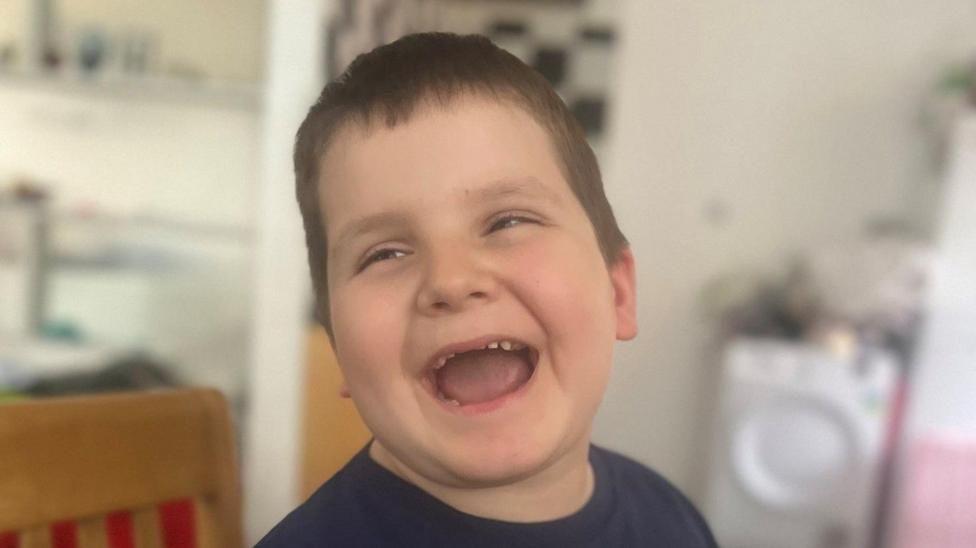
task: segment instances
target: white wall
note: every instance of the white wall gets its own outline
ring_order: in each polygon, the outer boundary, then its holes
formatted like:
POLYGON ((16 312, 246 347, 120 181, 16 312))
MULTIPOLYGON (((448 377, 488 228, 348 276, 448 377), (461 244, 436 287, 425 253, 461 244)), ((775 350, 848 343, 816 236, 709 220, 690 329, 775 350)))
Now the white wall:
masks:
POLYGON ((251 350, 249 418, 244 450, 244 493, 245 541, 249 546, 254 544, 298 503, 299 436, 306 321, 310 290, 302 227, 295 198, 291 154, 295 132, 322 87, 324 71, 321 36, 323 16, 330 2, 323 0, 272 0, 269 5, 268 44, 268 75, 266 83, 262 141, 256 263, 254 333, 251 350))
POLYGON ((926 325, 918 353, 916 376, 910 403, 909 435, 915 437, 922 437, 933 433, 958 432, 976 440, 976 282, 976 151, 976 113, 971 113, 958 127, 951 157, 952 166, 947 176, 947 193, 944 200, 944 221, 938 236, 939 256, 930 294, 926 325))
POLYGON ((916 201, 930 174, 924 137, 916 125, 926 92, 945 62, 957 60, 976 46, 976 5, 970 0, 894 3, 879 0, 818 2, 630 0, 622 16, 622 39, 618 62, 620 87, 613 116, 614 145, 605 169, 608 193, 638 258, 640 334, 636 341, 620 346, 613 380, 597 422, 596 439, 651 464, 693 495, 699 494, 715 365, 708 362, 708 326, 697 308, 704 283, 732 269, 770 269, 787 258, 788 252, 854 236, 868 218, 890 214, 924 217, 916 201), (719 211, 717 222, 708 222, 709 211, 719 211))

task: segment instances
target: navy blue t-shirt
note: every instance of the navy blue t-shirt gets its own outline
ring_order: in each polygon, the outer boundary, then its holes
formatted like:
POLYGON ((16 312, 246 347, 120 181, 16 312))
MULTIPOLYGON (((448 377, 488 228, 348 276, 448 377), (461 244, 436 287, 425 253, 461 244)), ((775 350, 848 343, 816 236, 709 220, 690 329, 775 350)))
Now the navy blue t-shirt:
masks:
POLYGON ((581 547, 718 548, 703 519, 689 501, 660 475, 625 457, 591 445, 590 458, 595 480, 594 492, 589 501, 576 513, 556 520, 536 523, 514 523, 483 518, 464 513, 444 503, 377 464, 364 448, 340 471, 258 543, 257 548, 380 547, 555 547, 581 547))

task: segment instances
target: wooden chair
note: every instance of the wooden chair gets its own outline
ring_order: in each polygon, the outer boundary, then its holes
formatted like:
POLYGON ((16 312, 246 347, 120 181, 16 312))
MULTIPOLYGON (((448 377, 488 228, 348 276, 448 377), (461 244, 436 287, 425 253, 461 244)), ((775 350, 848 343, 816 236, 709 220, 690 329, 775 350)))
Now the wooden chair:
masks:
POLYGON ((300 474, 300 499, 305 500, 323 483, 330 478, 350 460, 370 440, 371 434, 362 421, 351 400, 340 398, 338 394, 342 379, 336 358, 324 329, 320 327, 312 327, 307 338, 304 406, 300 474))
POLYGON ((238 548, 242 546, 239 484, 234 436, 225 400, 217 391, 194 389, 48 399, 0 404, 0 548, 212 548, 238 548))

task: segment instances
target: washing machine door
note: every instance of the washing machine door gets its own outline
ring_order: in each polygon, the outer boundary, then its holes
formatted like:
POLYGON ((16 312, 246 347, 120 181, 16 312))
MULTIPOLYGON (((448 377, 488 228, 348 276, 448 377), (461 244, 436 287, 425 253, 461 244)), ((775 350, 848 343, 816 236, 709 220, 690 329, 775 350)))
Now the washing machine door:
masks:
POLYGON ((808 509, 829 503, 841 492, 857 471, 860 454, 856 426, 837 408, 823 400, 798 396, 774 401, 746 412, 732 431, 731 460, 734 476, 746 494, 762 506, 779 510, 808 509))

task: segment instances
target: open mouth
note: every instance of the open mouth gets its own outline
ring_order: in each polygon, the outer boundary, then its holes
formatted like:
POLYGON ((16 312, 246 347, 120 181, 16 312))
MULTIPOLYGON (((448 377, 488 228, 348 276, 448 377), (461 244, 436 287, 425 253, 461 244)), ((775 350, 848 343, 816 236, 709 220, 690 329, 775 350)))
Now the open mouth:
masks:
POLYGON ((438 399, 446 404, 459 407, 478 406, 496 401, 516 392, 528 383, 534 373, 539 357, 538 351, 525 343, 511 339, 498 339, 461 351, 444 353, 437 357, 427 374, 427 381, 438 399))

